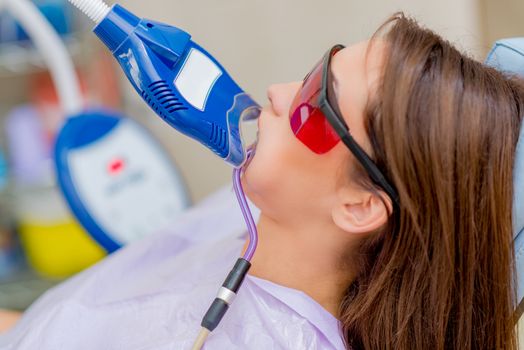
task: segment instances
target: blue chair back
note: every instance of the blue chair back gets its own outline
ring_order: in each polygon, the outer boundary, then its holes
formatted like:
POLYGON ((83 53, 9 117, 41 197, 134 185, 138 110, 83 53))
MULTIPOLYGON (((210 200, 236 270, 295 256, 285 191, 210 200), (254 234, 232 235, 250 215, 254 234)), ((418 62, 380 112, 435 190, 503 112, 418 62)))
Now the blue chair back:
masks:
MULTIPOLYGON (((517 147, 516 160, 514 171, 514 201, 513 210, 514 244, 517 274, 517 299, 518 315, 522 314, 524 307, 523 298, 524 300, 524 122, 520 132, 520 139, 517 147)), ((524 78, 524 37, 518 38, 505 39, 497 41, 486 59, 486 64, 494 67, 503 72, 514 75, 518 75, 524 78)))

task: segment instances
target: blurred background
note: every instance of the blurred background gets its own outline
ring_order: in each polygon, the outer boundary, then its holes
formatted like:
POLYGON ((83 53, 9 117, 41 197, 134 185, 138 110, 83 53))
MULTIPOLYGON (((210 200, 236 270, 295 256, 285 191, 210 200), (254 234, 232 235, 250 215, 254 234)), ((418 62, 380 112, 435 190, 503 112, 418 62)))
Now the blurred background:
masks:
MULTIPOLYGON (((266 104, 266 88, 273 83, 300 80, 328 48, 337 42, 348 45, 368 38, 388 16, 399 10, 413 16, 426 26, 434 30, 477 59, 483 60, 495 40, 507 37, 524 36, 524 2, 520 0, 403 0, 336 0, 324 1, 302 0, 151 0, 147 1, 123 0, 119 3, 140 16, 175 25, 192 34, 193 39, 215 56, 244 89, 262 104, 266 104)), ((46 289, 103 258, 107 254, 89 238, 71 216, 56 186, 51 160, 52 144, 64 117, 58 104, 56 93, 46 67, 24 32, 6 12, 0 12, 0 308, 23 310, 46 289), (48 242, 55 238, 70 236, 73 231, 77 237, 73 244, 53 246, 48 242)), ((151 112, 138 96, 106 50, 90 32, 91 24, 64 0, 33 0, 64 40, 80 77, 84 99, 90 104, 117 108, 149 129, 164 146, 178 167, 192 203, 198 203, 212 192, 231 182, 231 167, 198 144, 176 132, 151 112)))

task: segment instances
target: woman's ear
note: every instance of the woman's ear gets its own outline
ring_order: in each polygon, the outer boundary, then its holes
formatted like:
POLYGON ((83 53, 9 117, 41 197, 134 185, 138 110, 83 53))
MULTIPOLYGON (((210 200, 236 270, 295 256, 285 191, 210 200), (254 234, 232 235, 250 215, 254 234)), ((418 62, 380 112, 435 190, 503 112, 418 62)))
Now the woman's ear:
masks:
POLYGON ((335 224, 341 229, 349 233, 361 234, 375 231, 386 223, 392 208, 390 199, 386 195, 381 192, 375 193, 361 189, 357 189, 352 186, 346 186, 343 188, 338 189, 336 199, 332 211, 332 218, 335 224))

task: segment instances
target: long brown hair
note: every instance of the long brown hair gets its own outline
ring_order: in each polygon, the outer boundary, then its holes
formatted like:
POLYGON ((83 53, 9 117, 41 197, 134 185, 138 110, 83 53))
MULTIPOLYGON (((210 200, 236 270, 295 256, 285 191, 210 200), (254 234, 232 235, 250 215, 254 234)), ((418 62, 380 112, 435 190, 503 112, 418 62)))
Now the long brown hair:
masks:
POLYGON ((383 76, 376 98, 369 102, 366 114, 366 128, 374 150, 373 158, 396 186, 400 200, 400 208, 392 215, 386 228, 362 243, 358 260, 360 271, 341 304, 340 317, 346 342, 349 348, 360 349, 517 349, 514 314, 515 302, 514 266, 512 244, 512 174, 521 116, 524 112, 524 85, 520 80, 506 76, 464 55, 432 31, 420 27, 415 20, 398 13, 393 16, 377 31, 372 40, 380 36, 387 45, 383 76))

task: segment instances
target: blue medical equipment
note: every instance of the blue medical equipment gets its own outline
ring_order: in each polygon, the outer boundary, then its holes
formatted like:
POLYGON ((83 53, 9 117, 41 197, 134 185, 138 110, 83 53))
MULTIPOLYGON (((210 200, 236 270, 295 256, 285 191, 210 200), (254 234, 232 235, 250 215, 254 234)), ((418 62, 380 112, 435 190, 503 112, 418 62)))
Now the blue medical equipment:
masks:
MULTIPOLYGON (((519 318, 524 310, 524 207, 524 122, 521 128, 515 159, 514 178, 514 200, 513 213, 514 243, 515 259, 517 275, 517 313, 519 318)), ((486 63, 506 73, 520 76, 524 78, 524 37, 518 38, 505 39, 497 41, 486 59, 486 63)))
POLYGON ((94 32, 111 51, 137 92, 144 100, 160 117, 177 130, 198 141, 235 167, 241 167, 247 158, 247 146, 241 137, 241 122, 258 118, 261 107, 237 85, 217 60, 192 40, 190 35, 179 28, 137 17, 119 5, 115 5, 110 9, 101 1, 75 0, 71 2, 81 8, 97 23, 94 32))
POLYGON ((79 221, 94 239, 110 253, 126 244, 167 227, 174 217, 190 204, 182 179, 178 171, 163 148, 144 128, 134 121, 107 110, 91 110, 69 118, 58 135, 55 147, 55 154, 58 182, 70 207, 79 221))
POLYGON ((86 230, 103 247, 110 253, 125 244, 164 228, 189 205, 189 199, 179 171, 158 142, 139 124, 108 110, 88 110, 84 108, 78 81, 70 58, 56 31, 29 0, 6 0, 6 7, 31 37, 49 68, 58 92, 60 102, 68 118, 58 134, 55 149, 55 161, 58 183, 73 213, 86 230))

